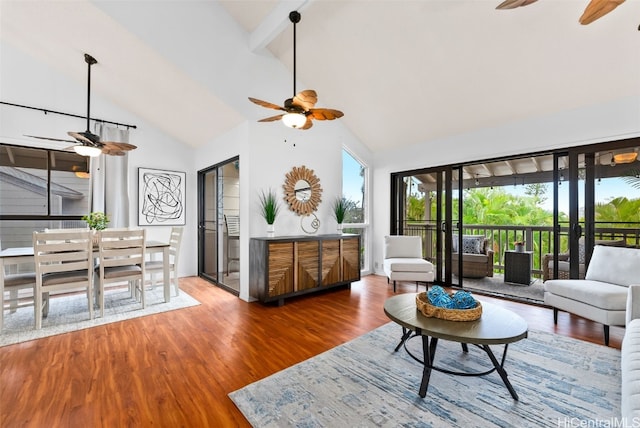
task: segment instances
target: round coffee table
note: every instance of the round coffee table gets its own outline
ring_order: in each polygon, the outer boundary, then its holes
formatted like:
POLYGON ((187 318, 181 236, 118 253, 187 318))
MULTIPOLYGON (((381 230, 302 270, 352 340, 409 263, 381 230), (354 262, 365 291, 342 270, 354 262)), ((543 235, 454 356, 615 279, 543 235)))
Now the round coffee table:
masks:
POLYGON ((509 344, 527 337, 528 326, 525 320, 513 312, 496 305, 482 301, 483 312, 481 318, 475 321, 451 321, 434 318, 426 317, 416 308, 416 293, 408 293, 394 296, 385 301, 384 310, 387 316, 402 327, 403 332, 400 342, 396 347, 395 351, 399 350, 411 336, 422 336, 424 372, 419 391, 421 398, 426 396, 431 371, 435 370, 454 375, 484 375, 497 371, 514 399, 518 401, 518 396, 508 379, 504 364, 509 344), (461 343, 464 352, 468 351, 468 344, 473 344, 485 351, 493 365, 492 369, 479 373, 455 372, 434 366, 435 353, 439 339, 447 340, 461 343), (504 350, 500 362, 496 357, 488 345, 504 344, 504 350))

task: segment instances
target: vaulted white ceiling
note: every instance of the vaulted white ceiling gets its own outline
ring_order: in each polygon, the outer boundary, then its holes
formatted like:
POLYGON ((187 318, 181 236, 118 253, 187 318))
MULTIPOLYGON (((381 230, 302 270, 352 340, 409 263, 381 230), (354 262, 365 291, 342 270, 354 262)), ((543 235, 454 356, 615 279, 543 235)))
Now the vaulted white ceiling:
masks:
POLYGON ((265 88, 264 93, 248 93, 245 87, 230 92, 234 85, 246 85, 246 73, 259 74, 261 70, 233 70, 247 61, 231 64, 235 52, 226 50, 224 40, 212 41, 206 53, 185 43, 178 62, 161 47, 183 36, 188 26, 206 26, 209 13, 235 20, 237 28, 220 36, 240 39, 250 55, 273 55, 292 71, 292 25, 288 19, 289 10, 298 9, 303 17, 297 28, 297 72, 298 90, 310 88, 319 92, 318 106, 340 109, 346 114, 340 121, 374 152, 478 130, 640 95, 640 1, 628 1, 587 27, 577 22, 589 0, 542 1, 512 10, 495 10, 499 0, 410 0, 204 1, 158 2, 144 1, 0 1, 0 41, 22 50, 81 83, 87 78, 81 52, 95 54, 102 68, 94 74, 95 92, 141 117, 188 145, 200 146, 247 120, 254 121, 275 113, 247 102, 246 94, 280 104, 293 92, 291 86, 265 88), (166 27, 161 3, 179 3, 181 12, 172 27, 166 27), (221 60, 220 70, 196 70, 204 55, 221 60), (128 19, 127 10, 144 11, 144 22, 128 19), (216 72, 215 82, 206 80, 216 72), (233 79, 244 72, 244 79, 233 79))

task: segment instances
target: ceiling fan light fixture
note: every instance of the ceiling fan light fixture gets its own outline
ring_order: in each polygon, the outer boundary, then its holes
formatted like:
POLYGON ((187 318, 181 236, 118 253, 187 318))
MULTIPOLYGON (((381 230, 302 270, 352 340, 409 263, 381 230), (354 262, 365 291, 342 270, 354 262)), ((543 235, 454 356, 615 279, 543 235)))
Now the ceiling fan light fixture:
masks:
POLYGON ((282 122, 288 127, 296 129, 304 126, 307 120, 306 116, 304 114, 296 113, 287 113, 282 116, 282 122))
POLYGON ((614 162, 617 164, 622 164, 631 163, 637 160, 638 154, 637 152, 629 152, 627 153, 623 153, 615 154, 613 157, 614 162))
POLYGON ((73 147, 73 148, 76 153, 82 156, 92 157, 96 157, 100 155, 103 151, 99 148, 90 146, 82 145, 77 145, 73 147))

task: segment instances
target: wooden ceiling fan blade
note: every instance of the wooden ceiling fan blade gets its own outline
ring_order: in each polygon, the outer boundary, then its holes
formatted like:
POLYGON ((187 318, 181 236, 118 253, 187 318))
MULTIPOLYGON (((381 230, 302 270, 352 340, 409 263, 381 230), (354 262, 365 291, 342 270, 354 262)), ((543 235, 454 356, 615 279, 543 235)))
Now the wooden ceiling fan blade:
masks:
POLYGON ((313 126, 312 117, 313 116, 309 115, 306 118, 306 123, 301 127, 297 129, 305 130, 310 128, 313 126))
POLYGON ((249 97, 248 98, 249 100, 254 103, 263 107, 278 110, 285 110, 284 108, 275 104, 261 100, 255 98, 249 97))
POLYGON ((537 1, 538 0, 506 0, 496 7, 497 10, 511 9, 531 4, 537 1))
POLYGON ((270 122, 280 120, 284 115, 285 114, 282 114, 278 115, 258 120, 258 122, 270 122))
POLYGON ((317 102, 317 93, 313 90, 308 89, 302 91, 294 96, 292 103, 294 105, 301 107, 306 111, 307 111, 313 108, 317 102))
POLYGON ((117 156, 124 156, 125 154, 125 152, 116 148, 111 148, 106 146, 102 148, 102 153, 106 155, 117 156))
POLYGON ((133 150, 137 148, 137 146, 128 143, 120 142, 102 142, 103 148, 107 148, 111 150, 128 151, 133 150))
POLYGON ((26 137, 34 138, 44 140, 48 140, 52 141, 63 142, 75 143, 77 142, 73 140, 61 139, 48 137, 44 137, 31 135, 27 135, 25 134, 26 137))
POLYGON ((333 120, 344 116, 343 112, 339 111, 340 110, 321 108, 311 109, 310 113, 313 118, 319 120, 333 120))
POLYGON ((613 10, 626 0, 592 0, 587 6, 581 17, 579 19, 580 24, 587 25, 607 14, 613 10))

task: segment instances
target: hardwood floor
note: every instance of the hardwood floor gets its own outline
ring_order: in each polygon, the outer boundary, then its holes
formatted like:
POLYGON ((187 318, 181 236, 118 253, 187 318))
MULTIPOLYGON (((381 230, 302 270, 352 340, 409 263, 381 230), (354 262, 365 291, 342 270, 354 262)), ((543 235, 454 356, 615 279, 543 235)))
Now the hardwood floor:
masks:
MULTIPOLYGON (((181 289, 198 299, 201 305, 0 348, 0 427, 80 427, 162 426, 177 427, 249 426, 247 422, 226 394, 334 347, 389 322, 382 309, 384 300, 394 293, 384 277, 368 276, 351 287, 287 300, 284 306, 280 307, 245 302, 197 277, 180 278, 181 289)), ((515 311, 528 321, 530 329, 542 330, 600 344, 604 341, 602 325, 560 312, 558 325, 554 327, 551 309, 476 295, 481 299, 494 302, 515 311)), ((620 327, 611 327, 610 345, 619 349, 625 329, 620 327)), ((415 284, 400 283, 397 292, 415 292, 415 284)))

